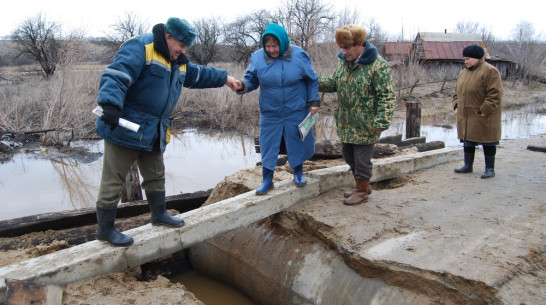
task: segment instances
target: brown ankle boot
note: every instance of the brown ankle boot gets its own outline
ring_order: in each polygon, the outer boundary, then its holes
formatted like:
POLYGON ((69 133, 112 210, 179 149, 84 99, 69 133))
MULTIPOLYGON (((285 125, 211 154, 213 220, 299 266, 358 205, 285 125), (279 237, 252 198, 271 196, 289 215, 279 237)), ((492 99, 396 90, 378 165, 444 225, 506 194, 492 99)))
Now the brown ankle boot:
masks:
POLYGON ((353 194, 348 198, 343 201, 344 204, 349 205, 357 205, 367 201, 368 197, 368 191, 370 179, 365 179, 361 180, 357 180, 356 184, 356 188, 353 194))
MULTIPOLYGON (((353 195, 356 189, 354 188, 350 190, 344 192, 344 198, 348 198, 353 195)), ((372 189, 371 184, 368 184, 368 189, 367 194, 370 195, 372 193, 372 189)))
MULTIPOLYGON (((344 198, 348 198, 353 195, 356 189, 356 185, 355 188, 353 188, 350 190, 344 192, 344 198)), ((367 194, 370 195, 372 192, 371 184, 368 184, 367 194)), ((357 182, 357 180, 355 176, 355 185, 357 182)), ((354 178, 354 175, 353 176, 354 178)))

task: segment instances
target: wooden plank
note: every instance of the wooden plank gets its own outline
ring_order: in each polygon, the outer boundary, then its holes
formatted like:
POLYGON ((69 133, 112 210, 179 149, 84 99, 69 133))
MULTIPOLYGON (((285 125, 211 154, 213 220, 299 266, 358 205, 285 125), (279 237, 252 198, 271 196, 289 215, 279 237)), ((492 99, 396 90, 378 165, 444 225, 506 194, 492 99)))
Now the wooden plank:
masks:
POLYGON ((441 141, 434 141, 430 142, 422 143, 415 144, 415 146, 419 152, 429 151, 432 150, 445 148, 445 143, 441 141))
POLYGON ((63 292, 61 287, 54 285, 48 285, 37 283, 6 278, 6 296, 5 305, 32 305, 36 304, 49 305, 61 305, 63 292))
MULTIPOLYGON (((341 147, 341 141, 321 140, 317 140, 315 143, 315 154, 312 156, 315 158, 342 158, 341 147)), ((380 138, 378 142, 375 146, 378 153, 373 156, 375 157, 386 154, 394 154, 392 146, 378 145, 379 144, 392 144, 399 147, 402 142, 402 134, 380 138)), ((260 147, 259 138, 254 138, 255 144, 256 153, 260 153, 260 147)), ((286 155, 286 150, 283 142, 281 146, 281 151, 278 155, 286 155)), ((426 137, 421 140, 426 142, 426 137)))
POLYGON ((542 152, 546 152, 546 147, 542 146, 528 145, 527 148, 528 150, 542 152))
MULTIPOLYGON (((95 208, 85 208, 87 209, 40 214, 13 219, 0 221, 0 237, 8 237, 19 236, 30 232, 43 231, 51 229, 56 230, 71 228, 96 223, 96 212, 95 208)), ((189 211, 199 207, 207 200, 212 190, 175 195, 166 197, 166 203, 167 209, 175 209, 181 213, 189 211)), ((136 216, 149 212, 147 201, 142 200, 120 204, 119 203, 116 218, 118 219, 136 216)))

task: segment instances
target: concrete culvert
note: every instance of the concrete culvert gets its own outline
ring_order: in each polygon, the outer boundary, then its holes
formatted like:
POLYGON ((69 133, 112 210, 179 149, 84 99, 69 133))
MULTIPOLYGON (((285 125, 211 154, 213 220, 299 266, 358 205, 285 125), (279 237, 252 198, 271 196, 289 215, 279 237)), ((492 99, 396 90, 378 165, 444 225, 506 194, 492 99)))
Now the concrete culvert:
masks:
MULTIPOLYGON (((343 257, 320 241, 305 234, 291 234, 278 226, 266 221, 260 224, 255 224, 242 229, 238 229, 190 248, 190 259, 194 268, 200 273, 232 285, 260 304, 290 305, 297 304, 305 305, 334 304, 358 305, 375 304, 388 304, 392 305, 403 304, 439 304, 437 300, 442 300, 440 304, 483 304, 479 301, 468 303, 469 299, 465 296, 443 296, 436 295, 432 297, 403 288, 388 284, 379 277, 365 278, 346 264, 343 257)), ((283 226, 291 226, 302 233, 297 223, 286 216, 279 216, 283 226)))

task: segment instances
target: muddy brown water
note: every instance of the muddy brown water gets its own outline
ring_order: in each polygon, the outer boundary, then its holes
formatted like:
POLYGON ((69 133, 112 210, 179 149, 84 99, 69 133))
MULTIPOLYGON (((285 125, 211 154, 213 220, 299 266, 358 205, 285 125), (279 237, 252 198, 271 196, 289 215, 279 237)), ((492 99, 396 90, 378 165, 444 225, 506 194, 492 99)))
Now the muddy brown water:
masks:
POLYGON ((258 305, 245 295, 229 285, 223 283, 204 276, 194 271, 190 271, 173 277, 170 281, 174 282, 181 283, 199 299, 207 305, 258 305))

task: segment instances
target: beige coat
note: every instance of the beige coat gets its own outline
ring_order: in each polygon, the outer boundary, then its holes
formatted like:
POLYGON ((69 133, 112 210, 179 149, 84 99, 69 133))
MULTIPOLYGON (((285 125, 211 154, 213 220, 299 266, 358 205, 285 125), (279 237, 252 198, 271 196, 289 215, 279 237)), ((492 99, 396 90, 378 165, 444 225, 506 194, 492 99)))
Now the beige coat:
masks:
POLYGON ((497 69, 482 59, 471 69, 466 68, 460 72, 456 83, 455 94, 453 98, 453 105, 457 110, 456 118, 457 124, 458 139, 480 143, 493 143, 499 141, 501 137, 501 104, 503 93, 502 79, 497 69), (485 117, 479 115, 480 111, 485 117))

